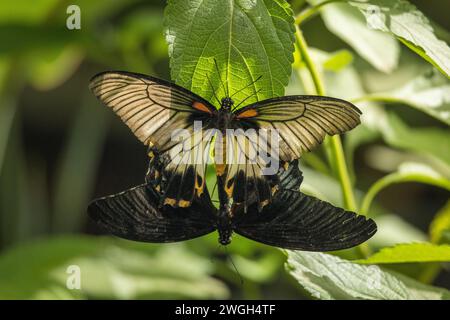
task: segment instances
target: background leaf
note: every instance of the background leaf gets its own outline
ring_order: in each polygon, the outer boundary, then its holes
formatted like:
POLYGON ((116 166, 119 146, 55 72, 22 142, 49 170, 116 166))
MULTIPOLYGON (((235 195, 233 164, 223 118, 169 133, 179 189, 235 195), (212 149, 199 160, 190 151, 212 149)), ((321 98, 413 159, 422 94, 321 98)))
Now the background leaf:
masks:
POLYGON ((171 77, 176 83, 204 97, 216 105, 211 87, 208 83, 207 74, 211 79, 219 100, 226 95, 220 83, 220 78, 224 82, 228 92, 232 94, 260 76, 263 76, 258 82, 237 94, 234 100, 238 102, 262 89, 257 95, 247 100, 246 103, 282 95, 291 73, 291 65, 293 61, 294 41, 294 29, 292 12, 285 0, 258 0, 227 0, 223 1, 207 0, 199 1, 170 0, 165 13, 166 37, 169 47, 171 77), (215 69, 214 60, 216 58, 220 71, 220 76, 215 69))
POLYGON ((408 47, 438 68, 444 74, 448 77, 450 76, 450 47, 443 41, 438 39, 435 35, 429 20, 413 5, 409 2, 404 0, 370 0, 363 3, 355 1, 349 1, 351 5, 357 7, 364 15, 368 24, 371 28, 389 33, 395 36, 408 47))
POLYGON ((162 297, 167 298, 225 298, 228 294, 226 287, 219 281, 207 276, 212 270, 209 260, 183 250, 183 245, 154 246, 121 240, 95 237, 62 237, 32 243, 9 250, 0 257, 0 299, 26 299, 85 298, 122 299, 162 297), (66 271, 69 265, 79 266, 81 273, 81 290, 68 290, 66 284, 68 275, 66 271), (175 260, 184 261, 183 268, 173 263, 175 260))
MULTIPOLYGON (((335 3, 324 6, 321 10, 321 15, 327 28, 333 33, 347 43, 362 57, 379 70, 387 73, 392 71, 397 65, 400 51, 397 41, 391 36, 383 33, 379 31, 368 28, 364 16, 356 9, 345 3, 335 3)), ((321 0, 309 1, 314 4, 320 4, 321 0)))
POLYGON ((408 182, 419 182, 428 184, 442 188, 450 191, 450 180, 426 165, 417 163, 404 163, 399 167, 398 171, 385 176, 373 184, 364 198, 361 208, 361 212, 364 214, 369 214, 369 209, 373 200, 378 193, 385 188, 394 184, 408 182))
POLYGON ((420 75, 404 85, 400 88, 387 92, 374 93, 367 96, 363 100, 373 100, 386 102, 403 103, 424 112, 437 119, 449 125, 450 125, 450 81, 436 71, 432 70, 428 70, 425 74, 420 75))
POLYGON ((446 243, 450 243, 450 200, 436 215, 430 225, 430 238, 433 243, 438 243, 442 242, 446 243))
POLYGON ((393 247, 382 248, 380 251, 372 255, 368 259, 355 260, 351 262, 365 264, 379 264, 402 263, 425 262, 450 262, 450 245, 437 245, 429 243, 410 243, 408 244, 399 244, 393 247))
POLYGON ((359 265, 329 254, 308 252, 292 251, 288 251, 288 260, 286 265, 287 269, 291 274, 300 284, 304 288, 315 298, 327 300, 334 299, 390 299, 395 300, 418 299, 425 299, 446 300, 450 299, 450 292, 444 289, 428 286, 396 273, 382 269, 376 265, 371 266, 359 265))
POLYGON ((387 114, 379 113, 378 129, 387 143, 392 146, 402 149, 411 150, 422 154, 426 154, 440 160, 444 164, 448 167, 450 167, 450 144, 448 143, 448 139, 450 131, 447 129, 442 129, 437 127, 423 128, 410 127, 397 115, 393 112, 385 112, 387 114))

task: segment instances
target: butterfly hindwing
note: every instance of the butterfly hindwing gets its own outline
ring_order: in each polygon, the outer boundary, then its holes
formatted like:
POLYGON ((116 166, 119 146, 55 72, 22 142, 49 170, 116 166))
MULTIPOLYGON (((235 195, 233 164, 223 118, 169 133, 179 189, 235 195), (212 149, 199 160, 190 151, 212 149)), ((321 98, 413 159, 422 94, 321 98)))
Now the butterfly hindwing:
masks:
POLYGON ((173 208, 169 206, 159 207, 159 196, 152 188, 147 185, 141 185, 115 195, 109 196, 95 200, 89 205, 88 210, 90 217, 101 227, 107 231, 119 237, 136 241, 160 243, 188 240, 205 235, 215 230, 213 219, 214 217, 214 208, 207 200, 205 204, 196 202, 189 208, 173 208))
POLYGON ((369 239, 376 231, 376 225, 374 221, 349 211, 335 207, 328 203, 302 193, 288 190, 280 190, 274 198, 272 203, 264 208, 262 212, 258 212, 255 206, 250 207, 247 213, 237 212, 233 223, 235 232, 250 239, 270 245, 288 249, 311 251, 333 251, 353 247, 369 239))

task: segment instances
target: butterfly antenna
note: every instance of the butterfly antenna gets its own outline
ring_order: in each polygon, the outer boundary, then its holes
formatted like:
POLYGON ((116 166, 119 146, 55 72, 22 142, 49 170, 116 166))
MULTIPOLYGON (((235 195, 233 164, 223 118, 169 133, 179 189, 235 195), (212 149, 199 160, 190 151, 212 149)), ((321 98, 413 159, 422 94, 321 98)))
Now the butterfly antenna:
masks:
POLYGON ((231 95, 230 99, 231 98, 235 95, 244 90, 258 81, 262 78, 262 75, 259 76, 259 77, 244 87, 237 91, 232 95, 231 95))
POLYGON ((217 96, 215 92, 215 89, 207 73, 206 76, 207 78, 213 93, 213 95, 219 104, 220 105, 221 103, 217 96))
POLYGON ((253 96, 258 94, 262 89, 258 89, 257 91, 248 96, 244 99, 238 104, 234 107, 233 107, 232 111, 236 110, 241 105, 247 100, 253 96))
POLYGON ((226 96, 229 96, 228 91, 225 86, 224 82, 222 80, 219 69, 217 62, 218 61, 214 58, 215 67, 218 74, 218 76, 222 85, 222 86, 224 90, 224 94, 225 92, 226 96))
POLYGON ((223 246, 226 253, 226 255, 231 263, 239 278, 241 286, 245 283, 244 282, 243 278, 239 272, 230 254, 229 254, 226 246, 223 246))

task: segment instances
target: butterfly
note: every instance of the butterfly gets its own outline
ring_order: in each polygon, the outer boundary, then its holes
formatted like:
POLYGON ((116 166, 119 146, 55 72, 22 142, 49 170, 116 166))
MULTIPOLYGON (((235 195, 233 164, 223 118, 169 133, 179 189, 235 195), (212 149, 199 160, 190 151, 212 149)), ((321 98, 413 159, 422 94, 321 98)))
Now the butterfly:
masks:
POLYGON ((374 221, 358 215, 297 191, 303 178, 296 161, 291 162, 279 176, 280 190, 274 194, 273 201, 260 211, 255 194, 250 195, 248 206, 244 212, 244 204, 234 205, 231 209, 231 214, 214 206, 207 190, 194 200, 190 207, 173 207, 169 205, 161 205, 161 193, 157 188, 155 177, 156 168, 164 167, 164 161, 156 154, 152 159, 153 165, 148 174, 149 178, 146 183, 117 194, 94 200, 88 207, 89 215, 99 226, 118 237, 141 242, 164 243, 188 240, 218 231, 220 244, 227 245, 231 242, 232 234, 236 233, 247 238, 269 245, 287 249, 311 251, 331 251, 353 247, 365 241, 375 234, 377 228, 374 221))
POLYGON ((221 107, 217 110, 209 101, 182 87, 164 80, 142 74, 120 71, 107 71, 94 76, 90 82, 90 89, 101 101, 118 115, 140 141, 152 149, 156 148, 161 155, 172 160, 161 170, 166 178, 164 186, 158 186, 163 189, 162 202, 173 207, 189 207, 206 192, 206 172, 213 150, 219 197, 223 209, 229 211, 231 205, 242 206, 244 213, 252 202, 260 211, 271 202, 279 186, 278 168, 293 160, 300 158, 303 153, 311 150, 322 142, 326 135, 334 135, 348 131, 360 123, 360 110, 349 102, 331 97, 301 95, 278 97, 257 102, 240 108, 246 99, 237 104, 233 100, 233 96, 228 93, 220 100, 214 95, 221 107), (275 158, 278 162, 274 165, 275 158))

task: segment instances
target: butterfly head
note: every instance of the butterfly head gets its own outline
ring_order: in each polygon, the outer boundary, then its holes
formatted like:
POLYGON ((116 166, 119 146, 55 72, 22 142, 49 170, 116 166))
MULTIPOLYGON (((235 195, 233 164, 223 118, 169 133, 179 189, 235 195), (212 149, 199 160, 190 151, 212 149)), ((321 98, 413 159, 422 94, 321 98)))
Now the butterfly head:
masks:
POLYGON ((224 97, 226 98, 222 98, 221 103, 221 108, 225 109, 226 110, 231 110, 232 106, 234 105, 234 101, 229 97, 224 97))

